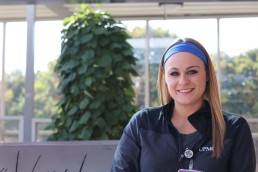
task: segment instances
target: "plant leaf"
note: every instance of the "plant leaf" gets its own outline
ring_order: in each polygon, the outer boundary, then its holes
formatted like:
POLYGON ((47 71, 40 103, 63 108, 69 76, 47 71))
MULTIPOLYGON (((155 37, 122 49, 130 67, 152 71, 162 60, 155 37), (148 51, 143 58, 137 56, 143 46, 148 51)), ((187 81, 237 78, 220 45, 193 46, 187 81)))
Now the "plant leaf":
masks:
POLYGON ((110 55, 106 54, 100 59, 100 60, 98 64, 103 67, 105 67, 109 66, 112 62, 112 57, 110 55))

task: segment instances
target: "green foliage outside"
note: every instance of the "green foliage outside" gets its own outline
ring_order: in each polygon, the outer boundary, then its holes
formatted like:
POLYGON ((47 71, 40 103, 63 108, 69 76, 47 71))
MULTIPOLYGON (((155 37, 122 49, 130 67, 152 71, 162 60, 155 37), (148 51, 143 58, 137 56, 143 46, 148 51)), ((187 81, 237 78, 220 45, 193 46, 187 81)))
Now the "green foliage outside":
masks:
MULTIPOLYGON (((54 68, 55 61, 53 61, 48 63, 48 71, 38 72, 35 74, 34 91, 34 116, 40 118, 49 118, 56 112, 55 105, 59 99, 56 89, 57 90, 58 79, 53 70, 54 68)), ((5 114, 7 115, 18 116, 23 115, 24 111, 25 101, 25 78, 23 74, 20 70, 16 70, 8 74, 5 74, 5 82, 6 80, 5 88, 5 107, 6 105, 5 114)))
MULTIPOLYGON (((160 27, 156 28, 150 28, 150 37, 155 38, 169 38, 167 37, 175 38, 177 37, 176 34, 170 33, 169 30, 166 30, 160 27)), ((132 31, 129 31, 129 34, 134 38, 144 38, 146 35, 146 29, 144 28, 139 27, 135 27, 132 31)))
POLYGON ((5 104, 6 108, 5 110, 5 114, 15 116, 22 115, 25 104, 25 98, 24 100, 25 92, 25 78, 20 70, 16 70, 9 74, 5 74, 5 83, 6 81, 5 88, 5 104))
POLYGON ((233 58, 227 57, 222 58, 222 63, 221 61, 223 76, 221 85, 222 89, 222 101, 224 110, 234 112, 238 114, 246 115, 250 116, 251 114, 255 117, 258 117, 258 95, 257 97, 258 89, 258 49, 253 49, 255 50, 250 50, 245 53, 240 55, 233 58))
POLYGON ((120 138, 122 131, 132 114, 136 111, 136 107, 133 103, 135 95, 133 88, 132 76, 138 76, 134 68, 136 64, 136 59, 133 55, 133 51, 131 45, 126 42, 129 37, 125 29, 121 23, 114 20, 109 13, 101 11, 95 11, 89 8, 85 5, 82 5, 81 8, 77 9, 77 13, 64 20, 64 28, 62 31, 62 39, 61 54, 55 67, 55 72, 59 75, 60 81, 58 88, 61 94, 61 99, 58 103, 58 113, 53 116, 50 128, 54 129, 55 133, 50 136, 48 140, 78 140, 101 139, 116 139, 120 138))
POLYGON ((59 101, 60 97, 58 94, 57 89, 58 84, 59 80, 58 76, 54 73, 54 67, 56 63, 56 61, 52 61, 48 63, 48 70, 43 72, 37 72, 35 75, 34 92, 35 90, 34 101, 34 112, 36 117, 50 118, 53 114, 57 113, 56 112, 55 104, 59 101))

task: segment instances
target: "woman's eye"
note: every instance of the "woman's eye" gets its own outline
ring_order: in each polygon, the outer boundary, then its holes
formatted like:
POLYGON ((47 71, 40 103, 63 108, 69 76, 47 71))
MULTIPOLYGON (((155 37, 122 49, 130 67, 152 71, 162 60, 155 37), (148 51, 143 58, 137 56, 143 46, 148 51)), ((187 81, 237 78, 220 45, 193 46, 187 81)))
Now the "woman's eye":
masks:
POLYGON ((171 74, 169 75, 174 76, 178 76, 180 74, 177 72, 171 72, 171 74))
POLYGON ((188 70, 188 74, 195 74, 199 72, 195 70, 190 70, 189 72, 188 70))

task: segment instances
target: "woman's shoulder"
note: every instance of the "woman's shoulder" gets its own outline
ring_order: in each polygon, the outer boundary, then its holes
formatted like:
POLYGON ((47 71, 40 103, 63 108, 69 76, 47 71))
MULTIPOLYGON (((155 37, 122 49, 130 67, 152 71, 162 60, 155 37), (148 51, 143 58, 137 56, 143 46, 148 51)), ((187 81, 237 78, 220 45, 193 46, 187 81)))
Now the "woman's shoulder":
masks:
POLYGON ((132 118, 148 118, 152 117, 150 118, 156 117, 158 116, 162 109, 162 106, 156 106, 152 107, 144 108, 135 113, 132 118))
POLYGON ((241 120, 240 121, 244 120, 245 122, 245 118, 244 118, 238 114, 230 112, 224 111, 223 110, 223 115, 225 120, 231 122, 229 121, 234 122, 241 120))
POLYGON ((225 122, 227 126, 227 127, 231 127, 236 128, 242 125, 244 125, 248 124, 246 119, 238 114, 236 114, 231 112, 227 112, 223 111, 223 114, 225 122))
POLYGON ((226 132, 225 139, 229 141, 230 139, 235 147, 237 143, 238 147, 239 145, 239 141, 241 142, 244 140, 240 147, 249 147, 253 145, 253 141, 251 129, 246 119, 243 117, 234 113, 224 112, 224 116, 226 125, 226 132))
POLYGON ((130 120, 129 124, 130 123, 137 123, 138 127, 140 127, 152 125, 156 122, 158 122, 161 117, 162 106, 156 106, 154 107, 150 107, 142 109, 135 113, 130 120))

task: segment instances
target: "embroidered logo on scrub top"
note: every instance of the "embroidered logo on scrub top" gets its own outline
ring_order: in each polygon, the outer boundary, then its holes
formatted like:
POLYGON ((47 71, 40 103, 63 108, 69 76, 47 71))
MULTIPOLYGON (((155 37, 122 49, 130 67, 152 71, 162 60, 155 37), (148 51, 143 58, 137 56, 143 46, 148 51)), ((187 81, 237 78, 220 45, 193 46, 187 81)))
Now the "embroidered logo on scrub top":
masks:
POLYGON ((198 151, 205 152, 213 151, 213 147, 202 147, 198 149, 200 150, 198 151))

